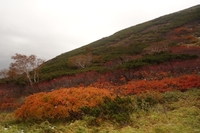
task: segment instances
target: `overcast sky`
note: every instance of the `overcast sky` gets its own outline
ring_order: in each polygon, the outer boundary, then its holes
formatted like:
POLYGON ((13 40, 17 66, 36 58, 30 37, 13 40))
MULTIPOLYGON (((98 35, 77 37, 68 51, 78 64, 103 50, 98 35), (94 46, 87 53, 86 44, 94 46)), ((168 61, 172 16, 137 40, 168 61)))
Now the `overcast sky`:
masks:
POLYGON ((17 53, 29 55, 33 54, 40 58, 47 60, 66 52, 90 43, 101 38, 108 36, 120 30, 158 17, 164 15, 178 11, 199 4, 199 0, 164 0, 166 1, 158 0, 115 0, 0 0, 0 70, 4 68, 8 68, 11 61, 11 57, 17 53))

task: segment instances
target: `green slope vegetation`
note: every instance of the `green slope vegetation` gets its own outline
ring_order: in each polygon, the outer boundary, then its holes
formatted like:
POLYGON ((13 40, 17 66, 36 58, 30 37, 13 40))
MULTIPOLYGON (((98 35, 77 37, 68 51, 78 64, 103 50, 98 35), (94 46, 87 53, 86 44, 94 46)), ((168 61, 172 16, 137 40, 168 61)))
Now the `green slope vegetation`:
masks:
MULTIPOLYGON (((150 21, 130 27, 115 33, 112 35, 101 39, 84 46, 76 49, 69 52, 64 53, 48 61, 41 67, 41 71, 40 78, 43 81, 48 80, 62 76, 69 75, 77 73, 91 70, 104 71, 106 70, 105 64, 110 61, 118 62, 124 60, 127 62, 138 56, 142 58, 143 55, 151 53, 153 46, 157 48, 156 52, 164 51, 168 51, 174 46, 179 44, 190 43, 194 43, 198 44, 200 42, 196 39, 200 36, 200 27, 198 24, 200 21, 200 5, 197 5, 188 9, 160 17, 150 21), (76 66, 71 65, 69 59, 78 55, 83 57, 83 55, 88 57, 89 54, 92 58, 87 66, 81 69, 76 66), (184 28, 179 35, 179 33, 174 33, 175 28, 185 27, 184 28), (174 35, 179 37, 178 39, 174 39, 174 35), (189 32, 188 29, 196 29, 189 32), (180 38, 179 36, 183 36, 186 38, 180 38), (190 34, 190 38, 188 37, 190 34)), ((116 63, 116 66, 120 64, 116 63)))

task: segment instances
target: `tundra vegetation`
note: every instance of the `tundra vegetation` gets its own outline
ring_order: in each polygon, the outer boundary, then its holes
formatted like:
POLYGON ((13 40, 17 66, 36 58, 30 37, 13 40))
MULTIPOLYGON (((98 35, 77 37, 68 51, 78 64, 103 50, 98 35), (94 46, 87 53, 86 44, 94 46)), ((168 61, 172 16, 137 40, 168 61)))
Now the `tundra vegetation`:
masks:
POLYGON ((27 56, 18 53, 11 57, 13 61, 10 65, 9 69, 4 69, 0 71, 2 79, 0 79, 0 132, 5 133, 62 133, 105 133, 103 132, 123 133, 200 133, 200 127, 200 42, 200 21, 199 19, 200 5, 188 9, 161 17, 120 31, 108 37, 103 38, 85 46, 60 55, 50 60, 45 62, 34 55, 27 56))
MULTIPOLYGON (((78 115, 72 114, 71 118, 66 119, 52 120, 53 115, 52 117, 49 113, 53 110, 47 111, 42 120, 39 114, 33 119, 24 121, 16 119, 15 114, 13 113, 1 113, 0 126, 0 132, 5 133, 19 132, 36 133, 43 133, 47 132, 54 133, 61 132, 65 133, 68 132, 77 133, 81 132, 90 133, 96 132, 127 133, 131 133, 135 132, 140 133, 161 133, 174 132, 197 133, 200 131, 200 107, 199 109, 200 103, 199 99, 200 93, 200 89, 191 89, 183 92, 179 91, 170 91, 164 93, 149 91, 145 93, 141 93, 137 95, 131 95, 127 97, 115 97, 112 101, 110 98, 106 98, 104 102, 98 105, 91 108, 89 106, 81 107, 78 113, 78 115), (44 118, 48 115, 49 114, 48 118, 44 118)), ((64 116, 64 112, 56 113, 56 110, 60 108, 58 104, 57 108, 53 107, 55 114, 64 116)), ((42 94, 37 94, 38 99, 40 98, 46 98, 48 94, 41 96, 42 94)), ((30 106, 26 111, 31 111, 30 106)), ((51 104, 49 98, 49 103, 47 100, 47 104, 51 104)), ((31 97, 26 99, 31 101, 31 97)), ((28 105, 24 105, 20 108, 22 108, 28 105)), ((39 106, 37 113, 41 107, 39 106)), ((45 109, 48 106, 44 106, 45 109)), ((41 113, 43 111, 41 108, 41 113)), ((28 102, 27 100, 25 104, 28 102)))

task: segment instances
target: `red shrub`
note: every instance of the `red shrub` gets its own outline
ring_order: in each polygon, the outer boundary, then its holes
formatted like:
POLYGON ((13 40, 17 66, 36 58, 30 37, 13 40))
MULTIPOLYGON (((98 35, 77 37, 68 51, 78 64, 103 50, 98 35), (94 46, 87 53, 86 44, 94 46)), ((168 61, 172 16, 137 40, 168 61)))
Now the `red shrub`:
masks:
POLYGON ((148 81, 144 80, 136 81, 131 81, 127 83, 127 84, 120 88, 121 95, 122 94, 126 95, 137 94, 146 91, 152 90, 156 91, 163 92, 174 90, 179 90, 183 91, 192 88, 199 88, 200 86, 200 76, 194 75, 185 75, 180 77, 174 78, 167 78, 160 80, 156 80, 148 81))
POLYGON ((21 104, 17 103, 17 99, 13 98, 5 98, 1 101, 0 106, 0 110, 3 111, 12 111, 19 107, 20 105, 21 104))

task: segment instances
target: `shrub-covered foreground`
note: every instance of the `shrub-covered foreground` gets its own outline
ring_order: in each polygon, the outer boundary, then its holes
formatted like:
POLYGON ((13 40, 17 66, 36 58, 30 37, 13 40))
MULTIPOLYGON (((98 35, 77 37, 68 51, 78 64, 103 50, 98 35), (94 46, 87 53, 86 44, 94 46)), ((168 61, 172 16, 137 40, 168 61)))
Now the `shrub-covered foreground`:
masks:
POLYGON ((82 119, 71 121, 64 121, 59 120, 52 122, 47 120, 43 121, 29 121, 23 122, 19 121, 14 118, 14 114, 0 114, 0 132, 5 133, 19 132, 20 133, 58 133, 56 132, 65 133, 67 132, 72 133, 102 133, 106 132, 117 133, 170 133, 200 133, 200 89, 192 89, 184 92, 177 91, 161 93, 155 92, 148 92, 135 95, 128 97, 117 97, 113 100, 106 98, 105 102, 93 108, 84 107, 82 110, 85 113, 82 119), (124 117, 128 119, 128 121, 124 121, 124 119, 119 119, 124 117), (124 110, 128 110, 126 114, 122 114, 124 110), (123 108, 123 105, 128 106, 128 108, 123 108), (104 109, 103 113, 101 109, 104 109), (120 110, 114 109, 116 108, 120 110))
POLYGON ((104 89, 99 89, 90 87, 84 88, 79 87, 81 88, 65 88, 57 90, 47 93, 42 92, 30 96, 26 99, 24 104, 18 109, 15 111, 16 118, 23 120, 47 120, 68 119, 80 119, 82 115, 81 114, 81 108, 86 106, 89 107, 94 107, 103 102, 105 97, 112 98, 111 94, 108 90, 104 89))

